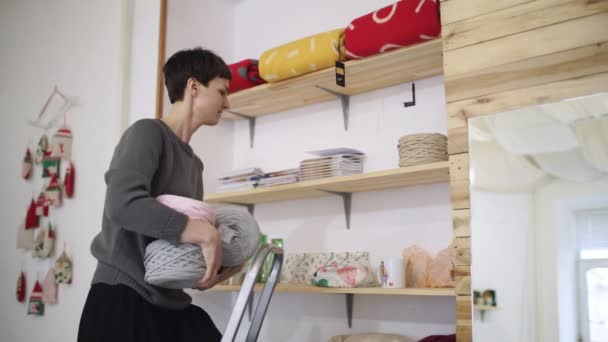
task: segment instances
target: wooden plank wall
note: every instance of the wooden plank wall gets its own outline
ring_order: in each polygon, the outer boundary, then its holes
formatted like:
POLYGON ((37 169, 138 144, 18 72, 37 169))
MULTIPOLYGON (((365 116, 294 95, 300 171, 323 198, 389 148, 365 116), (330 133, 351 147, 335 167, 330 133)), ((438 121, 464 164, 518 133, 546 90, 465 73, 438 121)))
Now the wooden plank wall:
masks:
POLYGON ((608 0, 441 0, 441 7, 446 99, 448 116, 448 142, 449 146, 454 234, 454 253, 457 299, 456 304, 457 342, 472 341, 472 329, 470 223, 468 134, 467 125, 468 118, 486 115, 517 108, 608 90, 608 0))

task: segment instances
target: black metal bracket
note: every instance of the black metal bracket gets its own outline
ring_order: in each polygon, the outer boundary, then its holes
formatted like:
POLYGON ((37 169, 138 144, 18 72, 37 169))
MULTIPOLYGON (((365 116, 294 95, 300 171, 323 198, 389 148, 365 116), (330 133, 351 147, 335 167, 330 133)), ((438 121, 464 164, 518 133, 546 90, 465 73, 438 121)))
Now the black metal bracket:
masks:
POLYGON ((412 101, 406 102, 404 102, 404 107, 408 107, 415 106, 416 104, 415 87, 415 83, 412 83, 412 101))
POLYGON ((253 148, 254 144, 255 131, 256 121, 256 117, 236 112, 232 111, 227 111, 230 113, 236 116, 240 117, 249 121, 250 141, 250 147, 253 148))
POLYGON ((324 192, 342 197, 344 209, 346 224, 347 229, 350 229, 350 225, 352 198, 352 193, 345 192, 341 192, 325 190, 318 190, 324 192))
POLYGON ((346 131, 348 130, 349 120, 350 95, 343 94, 327 88, 320 86, 316 86, 316 87, 329 93, 335 96, 340 99, 342 108, 344 124, 344 127, 346 131))
POLYGON ((354 294, 350 293, 352 294, 345 294, 346 304, 346 310, 347 316, 348 328, 352 328, 352 318, 353 314, 354 298, 354 294))

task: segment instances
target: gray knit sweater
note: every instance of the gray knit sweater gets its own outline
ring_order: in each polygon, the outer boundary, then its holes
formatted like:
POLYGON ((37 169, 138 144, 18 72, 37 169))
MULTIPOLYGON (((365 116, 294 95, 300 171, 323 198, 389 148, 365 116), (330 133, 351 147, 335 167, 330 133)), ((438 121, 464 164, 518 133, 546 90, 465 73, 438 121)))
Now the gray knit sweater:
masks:
POLYGON ((144 258, 146 246, 157 239, 178 243, 187 222, 187 216, 161 204, 154 198, 165 193, 202 200, 203 196, 203 183, 202 179, 203 165, 190 146, 179 139, 163 121, 151 119, 144 119, 135 123, 125 132, 115 150, 109 169, 104 176, 107 186, 102 223, 102 230, 94 239, 91 246, 91 252, 99 261, 91 283, 121 284, 131 287, 152 304, 171 309, 178 309, 186 307, 191 303, 191 297, 181 290, 165 289, 147 284, 144 280, 144 258))

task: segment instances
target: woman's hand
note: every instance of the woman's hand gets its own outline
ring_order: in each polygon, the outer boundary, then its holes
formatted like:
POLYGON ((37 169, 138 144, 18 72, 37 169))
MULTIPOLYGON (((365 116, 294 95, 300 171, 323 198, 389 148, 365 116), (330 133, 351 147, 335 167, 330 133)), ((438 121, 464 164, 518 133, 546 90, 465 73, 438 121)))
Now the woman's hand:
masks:
POLYGON ((212 225, 202 221, 189 219, 181 237, 181 242, 185 243, 196 244, 200 246, 206 266, 206 271, 202 279, 197 282, 197 287, 209 288, 220 282, 218 272, 221 266, 223 258, 222 244, 220 235, 218 229, 212 225))
POLYGON ((209 282, 204 284, 200 281, 197 285, 197 289, 201 290, 205 290, 211 288, 216 285, 228 279, 238 273, 242 270, 243 264, 238 266, 231 266, 222 268, 220 272, 217 276, 214 282, 209 282))

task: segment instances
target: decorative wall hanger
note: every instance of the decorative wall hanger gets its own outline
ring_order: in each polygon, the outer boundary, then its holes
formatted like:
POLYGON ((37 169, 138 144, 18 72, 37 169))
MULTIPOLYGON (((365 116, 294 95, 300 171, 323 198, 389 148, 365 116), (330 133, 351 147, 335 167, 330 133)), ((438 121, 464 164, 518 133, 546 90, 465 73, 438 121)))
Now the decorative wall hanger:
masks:
POLYGON ((29 125, 47 130, 54 126, 59 117, 58 113, 60 114, 64 114, 64 121, 65 119, 65 113, 72 107, 76 104, 75 99, 72 99, 62 93, 57 86, 54 86, 53 90, 37 116, 36 120, 25 120, 29 125), (45 122, 43 121, 43 117, 52 101, 56 97, 61 98, 62 102, 60 107, 55 116, 51 117, 45 122))

